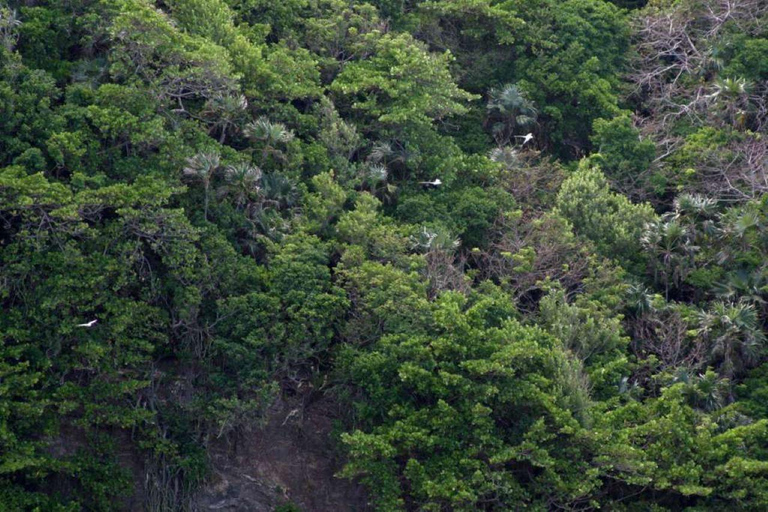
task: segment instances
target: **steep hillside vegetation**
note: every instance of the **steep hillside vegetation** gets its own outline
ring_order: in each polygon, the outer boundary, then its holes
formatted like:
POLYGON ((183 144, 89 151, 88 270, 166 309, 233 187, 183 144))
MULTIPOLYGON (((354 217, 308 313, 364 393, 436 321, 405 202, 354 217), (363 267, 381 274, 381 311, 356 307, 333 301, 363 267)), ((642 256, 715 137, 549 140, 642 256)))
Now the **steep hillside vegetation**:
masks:
POLYGON ((232 0, 0 0, 0 509, 49 511, 110 510, 591 510, 768 510, 768 372, 765 331, 768 317, 768 3, 762 0, 232 0))

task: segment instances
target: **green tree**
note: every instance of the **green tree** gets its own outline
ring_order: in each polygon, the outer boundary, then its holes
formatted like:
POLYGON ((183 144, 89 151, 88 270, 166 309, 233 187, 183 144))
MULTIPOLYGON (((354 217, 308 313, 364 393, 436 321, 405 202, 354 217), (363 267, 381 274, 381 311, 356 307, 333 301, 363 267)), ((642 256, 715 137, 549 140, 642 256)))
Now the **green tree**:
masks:
POLYGON ((279 149, 279 146, 284 146, 294 140, 294 134, 283 123, 273 123, 269 119, 261 117, 245 126, 244 132, 246 136, 260 143, 261 147, 261 166, 265 165, 270 155, 280 161, 285 161, 286 158, 283 150, 279 149))
POLYGON ((381 34, 373 31, 368 37, 373 55, 365 60, 354 61, 347 64, 331 85, 331 90, 345 99, 351 98, 351 107, 367 116, 364 123, 370 129, 378 130, 390 126, 429 126, 435 121, 466 112, 465 102, 475 97, 457 87, 448 69, 453 57, 447 52, 442 54, 430 53, 423 44, 406 34, 381 34))
POLYGON ((645 224, 656 218, 652 208, 646 204, 633 204, 625 197, 610 190, 609 184, 602 172, 596 167, 589 166, 586 162, 582 162, 577 171, 564 182, 557 196, 556 205, 556 212, 570 222, 577 234, 591 240, 602 255, 612 258, 634 270, 639 270, 637 266, 643 262, 644 256, 641 250, 641 239, 645 224))
POLYGON ((488 112, 488 123, 496 141, 499 146, 507 145, 511 142, 516 133, 521 133, 520 130, 530 128, 535 124, 538 113, 534 106, 514 84, 507 84, 502 87, 490 89, 489 98, 486 108, 488 112))
POLYGON ((650 168, 655 156, 655 145, 650 139, 641 139, 639 131, 632 124, 631 118, 627 115, 622 115, 609 120, 605 119, 598 119, 594 121, 592 142, 600 156, 592 155, 615 186, 626 193, 636 193, 642 191, 643 177, 650 168))
POLYGON ((557 341, 536 328, 524 327, 513 319, 516 314, 502 294, 488 290, 489 294, 469 300, 454 293, 443 294, 431 312, 436 323, 422 334, 405 333, 385 335, 365 350, 348 349, 342 356, 345 376, 365 393, 366 401, 360 404, 361 419, 372 423, 342 437, 350 452, 350 461, 342 474, 361 477, 376 493, 377 502, 382 509, 399 509, 407 502, 424 509, 450 508, 469 511, 490 502, 500 509, 522 504, 569 503, 596 485, 588 468, 579 463, 584 437, 569 408, 574 390, 562 387, 571 364, 557 341))
POLYGON ((220 169, 220 155, 216 153, 201 153, 189 158, 186 165, 182 171, 184 176, 191 180, 198 181, 202 184, 204 193, 204 219, 208 220, 209 203, 213 179, 216 171, 220 169))
POLYGON ((697 332, 708 346, 710 357, 710 362, 717 366, 725 377, 731 378, 754 365, 759 361, 764 349, 765 337, 753 306, 745 303, 730 304, 716 302, 711 305, 709 310, 701 312, 699 318, 699 328, 697 332))

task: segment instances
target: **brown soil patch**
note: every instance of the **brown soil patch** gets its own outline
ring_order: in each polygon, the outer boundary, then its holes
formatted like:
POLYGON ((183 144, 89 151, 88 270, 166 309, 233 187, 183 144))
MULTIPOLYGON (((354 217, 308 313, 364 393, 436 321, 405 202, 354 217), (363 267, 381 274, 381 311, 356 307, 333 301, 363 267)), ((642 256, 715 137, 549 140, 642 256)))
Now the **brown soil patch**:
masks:
POLYGON ((277 400, 269 410, 266 425, 261 429, 239 434, 236 441, 218 440, 210 446, 213 476, 194 501, 196 510, 249 511, 272 511, 279 505, 292 504, 306 512, 361 512, 371 510, 365 491, 360 485, 334 476, 340 469, 343 462, 331 438, 334 420, 340 416, 336 404, 328 398, 321 397, 305 406, 299 398, 284 398, 277 400))

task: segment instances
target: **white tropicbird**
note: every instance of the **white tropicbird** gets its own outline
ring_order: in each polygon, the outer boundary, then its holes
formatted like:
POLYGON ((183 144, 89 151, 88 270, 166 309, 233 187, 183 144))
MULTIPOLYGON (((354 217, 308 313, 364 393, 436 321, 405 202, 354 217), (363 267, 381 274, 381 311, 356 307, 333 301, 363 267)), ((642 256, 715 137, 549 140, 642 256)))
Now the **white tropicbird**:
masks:
POLYGON ((523 140, 521 144, 522 145, 524 145, 532 140, 533 140, 534 136, 532 133, 529 133, 524 136, 514 136, 517 138, 522 138, 523 140))
POLYGON ((90 321, 89 322, 76 325, 76 327, 84 327, 89 328, 96 324, 98 320, 96 319, 90 321))
POLYGON ((426 181, 418 182, 421 184, 430 187, 437 187, 441 185, 442 184, 441 180, 438 178, 432 181, 426 181))

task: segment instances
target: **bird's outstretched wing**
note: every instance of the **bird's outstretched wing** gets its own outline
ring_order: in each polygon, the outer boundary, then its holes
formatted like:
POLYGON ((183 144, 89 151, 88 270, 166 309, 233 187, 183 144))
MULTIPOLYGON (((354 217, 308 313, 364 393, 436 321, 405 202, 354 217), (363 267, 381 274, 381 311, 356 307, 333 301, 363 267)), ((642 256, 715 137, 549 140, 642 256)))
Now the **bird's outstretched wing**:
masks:
POLYGON ((534 137, 532 133, 528 133, 528 134, 521 136, 515 136, 515 138, 520 138, 524 139, 524 143, 529 141, 533 139, 534 137))

